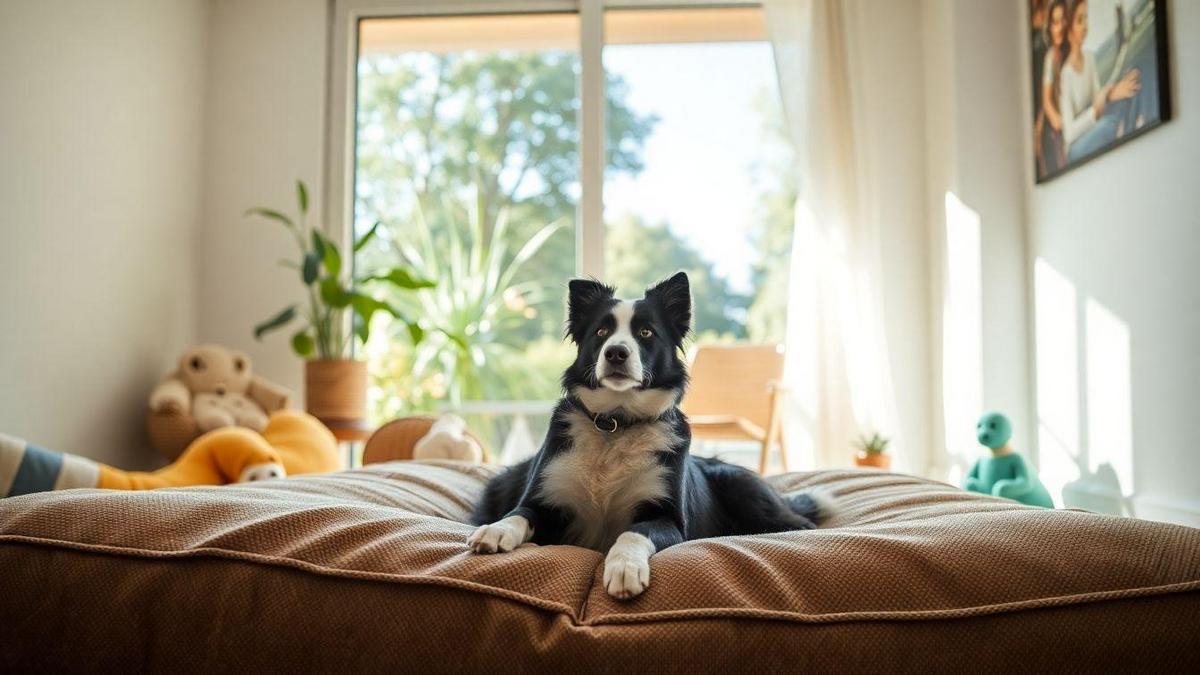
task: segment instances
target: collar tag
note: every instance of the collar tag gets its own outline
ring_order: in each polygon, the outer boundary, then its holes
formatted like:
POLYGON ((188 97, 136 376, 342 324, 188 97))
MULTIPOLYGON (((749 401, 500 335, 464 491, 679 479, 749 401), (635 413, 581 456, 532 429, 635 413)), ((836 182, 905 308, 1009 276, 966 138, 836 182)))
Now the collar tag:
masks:
POLYGON ((605 417, 611 425, 606 424, 602 426, 600 421, 601 413, 596 413, 593 418, 593 422, 596 429, 604 433, 613 433, 617 431, 619 426, 617 420, 612 417, 605 417))

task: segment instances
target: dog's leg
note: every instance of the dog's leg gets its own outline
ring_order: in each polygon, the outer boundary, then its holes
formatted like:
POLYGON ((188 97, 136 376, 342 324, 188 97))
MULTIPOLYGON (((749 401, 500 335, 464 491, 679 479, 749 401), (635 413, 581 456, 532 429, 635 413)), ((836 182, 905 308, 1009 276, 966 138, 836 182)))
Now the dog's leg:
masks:
POLYGON ((606 591, 615 598, 625 600, 638 596, 649 586, 650 580, 649 558, 656 552, 684 540, 681 531, 669 518, 661 517, 636 523, 618 537, 606 556, 603 580, 606 591))
MULTIPOLYGON (((519 471, 525 471, 526 475, 522 479, 526 485, 515 507, 498 521, 478 527, 466 540, 468 547, 476 553, 485 553, 508 552, 530 540, 539 524, 545 522, 545 509, 533 496, 540 477, 540 465, 546 451, 544 446, 532 462, 513 468, 519 471)), ((508 474, 504 474, 499 478, 505 478, 508 474)))
POLYGON ((494 523, 480 526, 467 538, 467 544, 475 553, 485 553, 508 552, 532 538, 533 530, 528 519, 521 515, 510 515, 494 523))

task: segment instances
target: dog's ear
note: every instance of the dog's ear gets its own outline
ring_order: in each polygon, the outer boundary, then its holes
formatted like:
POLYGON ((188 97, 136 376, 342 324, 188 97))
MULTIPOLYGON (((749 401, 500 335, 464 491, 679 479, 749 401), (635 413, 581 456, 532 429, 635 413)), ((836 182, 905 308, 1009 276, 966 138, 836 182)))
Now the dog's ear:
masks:
POLYGON ((585 279, 573 279, 569 281, 568 304, 568 317, 567 332, 569 337, 578 345, 582 339, 581 331, 585 329, 584 323, 593 315, 598 308, 612 300, 615 294, 615 289, 598 281, 585 279))
POLYGON ((675 333, 676 339, 680 341, 687 336, 691 329, 692 315, 692 301, 689 282, 686 272, 680 271, 663 281, 648 289, 645 294, 646 300, 657 303, 675 333))

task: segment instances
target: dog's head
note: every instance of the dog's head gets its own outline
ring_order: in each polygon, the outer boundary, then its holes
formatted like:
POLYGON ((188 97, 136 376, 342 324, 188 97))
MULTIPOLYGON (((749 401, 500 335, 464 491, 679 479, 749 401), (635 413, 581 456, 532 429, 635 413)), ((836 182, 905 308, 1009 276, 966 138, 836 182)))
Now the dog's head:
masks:
POLYGON ((577 358, 564 375, 564 388, 577 397, 593 412, 607 412, 620 408, 631 414, 642 416, 675 405, 686 383, 686 370, 680 356, 683 341, 691 330, 692 303, 688 278, 683 271, 646 290, 641 300, 617 300, 613 288, 592 280, 572 280, 569 285, 567 334, 577 346, 577 358))

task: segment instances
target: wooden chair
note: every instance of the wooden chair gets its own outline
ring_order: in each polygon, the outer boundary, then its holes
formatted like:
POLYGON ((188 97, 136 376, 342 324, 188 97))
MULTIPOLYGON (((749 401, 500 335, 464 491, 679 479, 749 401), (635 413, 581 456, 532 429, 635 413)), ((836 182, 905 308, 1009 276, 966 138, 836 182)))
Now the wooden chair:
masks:
POLYGON ((696 348, 689 367, 691 382, 681 407, 690 420, 693 440, 752 440, 760 443, 759 473, 765 475, 772 443, 779 443, 782 470, 787 471, 787 457, 783 442, 778 411, 784 360, 782 347, 774 344, 756 345, 707 345, 696 348))

